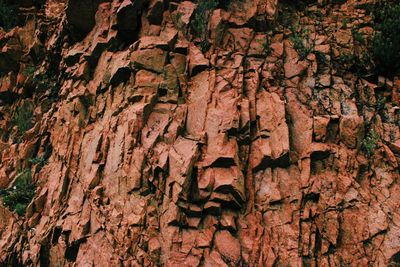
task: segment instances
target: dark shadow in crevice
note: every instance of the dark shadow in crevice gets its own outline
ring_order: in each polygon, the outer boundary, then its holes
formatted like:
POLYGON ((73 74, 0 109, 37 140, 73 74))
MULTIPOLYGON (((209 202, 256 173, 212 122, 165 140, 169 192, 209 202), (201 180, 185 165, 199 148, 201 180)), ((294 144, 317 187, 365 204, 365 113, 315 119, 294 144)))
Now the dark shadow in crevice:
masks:
POLYGON ((268 168, 278 168, 276 167, 285 168, 289 166, 290 166, 290 158, 289 153, 287 153, 276 159, 272 159, 271 157, 264 157, 260 164, 257 166, 253 168, 253 172, 257 172, 261 170, 264 170, 268 168))
POLYGON ((233 158, 227 157, 220 157, 216 159, 209 167, 216 168, 228 168, 236 165, 233 158))
POLYGON ((390 258, 389 265, 387 265, 391 267, 400 266, 400 251, 396 253, 390 258))
POLYGON ((96 23, 95 18, 96 13, 99 5, 104 0, 69 0, 66 10, 66 16, 68 24, 69 34, 71 38, 73 43, 82 41, 87 35, 94 27, 96 23))
POLYGON ((326 138, 326 143, 337 143, 338 141, 339 123, 339 118, 331 118, 329 124, 328 122, 326 138))
POLYGON ((68 246, 65 252, 65 259, 66 259, 71 262, 75 262, 78 254, 81 242, 74 242, 68 246))

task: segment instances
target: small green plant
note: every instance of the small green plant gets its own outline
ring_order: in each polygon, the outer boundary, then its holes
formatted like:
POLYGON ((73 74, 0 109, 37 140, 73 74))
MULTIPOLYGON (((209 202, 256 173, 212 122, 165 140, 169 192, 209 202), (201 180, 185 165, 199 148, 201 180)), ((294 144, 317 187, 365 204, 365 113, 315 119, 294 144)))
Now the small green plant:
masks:
POLYGON ((345 18, 343 18, 341 22, 342 25, 341 28, 346 29, 348 26, 348 20, 345 18))
POLYGON ((372 53, 377 73, 385 75, 396 75, 400 70, 400 2, 397 1, 393 2, 383 2, 378 4, 375 8, 374 14, 375 28, 376 32, 372 41, 372 53))
POLYGON ((338 61, 341 64, 346 65, 350 65, 354 64, 355 59, 356 61, 356 56, 354 54, 350 53, 344 53, 339 56, 338 61))
POLYGON ((31 66, 28 66, 24 69, 23 74, 26 76, 32 79, 33 79, 33 78, 35 74, 35 67, 31 66))
POLYGON ((45 93, 48 89, 52 89, 55 85, 56 83, 56 79, 51 77, 46 73, 42 74, 38 73, 40 74, 35 73, 35 67, 31 66, 28 66, 25 70, 24 72, 26 76, 30 79, 35 87, 35 90, 40 93, 45 93))
POLYGON ((40 157, 36 157, 30 160, 29 159, 29 163, 34 164, 32 165, 36 165, 40 168, 41 168, 47 164, 48 162, 48 157, 47 159, 46 155, 44 155, 40 157))
POLYGON ((354 29, 352 29, 352 33, 354 41, 360 44, 364 44, 364 40, 363 36, 358 30, 354 29))
POLYGON ((212 12, 218 5, 220 3, 216 0, 200 0, 197 6, 194 18, 191 23, 192 28, 195 35, 199 37, 200 41, 200 47, 203 52, 207 51, 210 47, 210 44, 208 40, 208 34, 209 36, 208 27, 208 22, 212 12))
POLYGON ((311 44, 310 46, 310 39, 308 30, 304 30, 304 29, 300 31, 297 30, 297 27, 291 28, 292 34, 290 38, 293 43, 293 45, 299 55, 300 59, 303 60, 313 51, 313 48, 311 44))
POLYGON ((16 5, 10 4, 6 1, 4 0, 0 0, 0 26, 7 31, 8 31, 17 25, 18 21, 18 9, 16 5))
POLYGON ((389 119, 389 117, 386 112, 386 106, 385 106, 387 102, 388 102, 384 96, 380 95, 379 94, 376 98, 376 109, 381 117, 381 118, 383 122, 387 122, 389 119))
POLYGON ((4 193, 2 200, 4 205, 11 210, 16 212, 18 215, 23 216, 25 213, 26 207, 28 206, 35 194, 36 188, 33 182, 32 183, 31 171, 30 169, 26 169, 19 174, 16 178, 13 186, 4 193))
POLYGON ((38 171, 42 168, 48 163, 48 159, 49 159, 52 153, 52 147, 51 145, 47 145, 44 150, 42 154, 41 152, 41 156, 37 156, 29 160, 29 163, 32 165, 36 165, 36 171, 38 171))
POLYGON ((344 53, 340 55, 337 59, 337 63, 340 64, 339 68, 348 70, 361 77, 362 76, 368 75, 371 71, 371 58, 369 53, 360 53, 356 54, 349 52, 348 53, 344 53))
POLYGON ((363 150, 366 154, 367 156, 371 157, 373 154, 378 145, 380 138, 379 134, 377 133, 373 130, 370 130, 362 142, 362 144, 361 146, 363 150))
POLYGON ((304 11, 304 15, 310 18, 315 19, 319 19, 323 17, 323 15, 320 10, 311 10, 307 9, 304 11))
POLYGON ((50 108, 52 103, 58 99, 58 94, 60 90, 60 84, 58 81, 57 75, 52 71, 46 70, 46 72, 37 72, 35 66, 27 66, 24 70, 24 74, 30 82, 31 88, 28 88, 39 94, 47 96, 41 104, 42 110, 46 113, 50 108))
POLYGON ((32 116, 33 118, 33 106, 32 104, 28 102, 24 102, 21 106, 16 108, 16 111, 12 120, 12 124, 16 126, 17 127, 16 136, 17 141, 21 141, 20 140, 25 133, 27 131, 33 127, 32 116))
POLYGON ((350 70, 354 69, 354 67, 357 61, 357 56, 354 54, 350 52, 346 52, 346 53, 339 54, 341 55, 337 58, 337 63, 339 64, 338 68, 341 69, 346 70, 350 70))

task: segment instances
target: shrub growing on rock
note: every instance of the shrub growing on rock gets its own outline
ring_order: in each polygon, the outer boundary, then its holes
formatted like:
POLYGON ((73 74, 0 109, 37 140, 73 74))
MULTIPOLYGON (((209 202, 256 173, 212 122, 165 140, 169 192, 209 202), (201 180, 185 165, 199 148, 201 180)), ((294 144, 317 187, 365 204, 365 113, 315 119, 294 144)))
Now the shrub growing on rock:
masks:
POLYGON ((25 133, 27 131, 33 127, 32 119, 33 115, 33 107, 31 103, 25 102, 24 102, 22 106, 18 107, 17 107, 16 111, 12 120, 13 126, 14 124, 17 128, 16 137, 17 141, 21 141, 20 140, 25 133))
POLYGON ((378 145, 377 143, 379 142, 380 138, 379 134, 377 133, 373 130, 370 130, 362 142, 362 148, 366 154, 367 156, 371 157, 373 154, 378 145))
POLYGON ((26 208, 31 201, 34 195, 36 190, 35 186, 32 181, 31 173, 30 169, 28 169, 23 171, 19 174, 15 180, 14 185, 8 190, 6 192, 3 198, 3 204, 11 210, 16 212, 18 215, 23 216, 25 213, 26 208))
POLYGON ((218 0, 199 0, 198 4, 194 18, 191 24, 194 34, 198 36, 200 39, 200 47, 203 52, 207 50, 208 50, 209 46, 208 37, 208 22, 212 12, 218 5, 219 4, 218 0))
POLYGON ((400 71, 400 2, 385 2, 377 6, 374 13, 376 28, 375 27, 376 32, 373 38, 372 51, 377 73, 385 75, 394 75, 400 71))

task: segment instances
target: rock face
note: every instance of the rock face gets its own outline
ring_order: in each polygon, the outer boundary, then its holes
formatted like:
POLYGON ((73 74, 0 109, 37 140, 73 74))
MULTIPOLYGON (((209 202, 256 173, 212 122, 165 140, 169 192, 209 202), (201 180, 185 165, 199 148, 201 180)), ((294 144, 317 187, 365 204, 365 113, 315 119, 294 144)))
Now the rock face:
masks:
POLYGON ((35 16, 30 16, 25 26, 0 35, 0 197, 14 185, 14 179, 23 171, 30 171, 37 192, 22 217, 0 206, 0 265, 18 266, 279 266, 397 266, 400 262, 400 190, 399 183, 400 141, 398 96, 400 85, 398 78, 391 80, 381 77, 378 82, 361 78, 343 63, 340 55, 366 49, 364 45, 353 40, 351 28, 362 27, 367 39, 374 31, 366 29, 372 19, 357 1, 324 4, 306 1, 304 9, 298 10, 292 1, 264 0, 222 1, 210 12, 209 21, 196 21, 203 5, 197 1, 135 0, 109 1, 48 0, 35 16), (208 39, 201 41, 192 29, 195 22, 206 26, 208 39), (32 112, 20 113, 26 102, 34 106, 32 112), (294 36, 308 33, 300 47, 294 36), (298 29, 288 26, 288 17, 298 22, 298 29))

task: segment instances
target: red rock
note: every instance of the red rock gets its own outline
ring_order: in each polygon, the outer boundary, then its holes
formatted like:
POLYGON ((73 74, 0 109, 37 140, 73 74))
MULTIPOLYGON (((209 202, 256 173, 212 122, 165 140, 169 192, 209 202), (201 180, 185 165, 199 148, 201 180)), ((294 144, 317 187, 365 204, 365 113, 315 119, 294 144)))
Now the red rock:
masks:
POLYGON ((293 60, 291 61, 287 61, 284 65, 285 72, 285 76, 286 78, 290 78, 301 75, 307 68, 308 66, 307 62, 303 61, 295 62, 297 61, 293 60))
POLYGON ((267 19, 270 20, 274 19, 276 14, 278 3, 278 1, 276 0, 267 0, 265 6, 266 4, 266 9, 267 19))
POLYGON ((183 1, 178 7, 177 11, 180 15, 178 16, 180 21, 185 25, 188 25, 196 7, 196 6, 193 2, 189 1, 183 1))
POLYGON ((157 49, 151 49, 135 51, 131 54, 131 59, 130 57, 132 67, 135 68, 150 70, 159 73, 161 73, 165 64, 167 55, 165 52, 160 49, 155 48, 157 49))
POLYGON ((220 167, 228 167, 234 165, 239 165, 239 160, 237 156, 238 151, 238 147, 237 143, 235 139, 229 139, 225 134, 221 134, 211 139, 207 148, 207 152, 205 154, 203 163, 205 167, 211 166, 220 167))
POLYGON ((276 43, 272 43, 270 46, 274 53, 277 57, 281 57, 283 54, 283 45, 284 44, 280 43, 274 42, 276 43))
POLYGON ((47 1, 42 8, 25 8, 33 4, 28 0, 19 11, 20 25, 7 33, 0 30, 0 199, 21 171, 30 170, 36 187, 35 196, 29 201, 25 217, 0 209, 0 265, 101 266, 346 266, 390 266, 398 263, 400 217, 398 213, 400 188, 397 184, 400 151, 398 121, 398 78, 378 77, 377 84, 360 78, 348 64, 341 64, 344 55, 362 52, 363 46, 354 47, 351 27, 371 25, 360 29, 366 41, 372 38, 373 19, 358 5, 306 4, 304 12, 274 0, 220 1, 207 20, 198 24, 207 26, 199 39, 193 28, 204 4, 197 1, 128 0, 102 1, 47 1), (362 139, 369 128, 377 131, 382 139, 369 159, 359 151, 362 139), (27 100, 35 105, 31 130, 25 130, 16 110, 27 100), (301 60, 295 39, 307 39, 314 51, 301 60), (205 38, 211 43, 210 49, 203 53, 196 45, 205 38), (298 18, 295 32, 285 23, 292 18, 298 18), (21 138, 16 142, 15 133, 22 128, 21 138), (35 78, 25 71, 35 67, 35 78))
POLYGON ((198 137, 204 129, 205 120, 207 115, 207 107, 210 95, 209 88, 209 78, 210 76, 208 72, 202 72, 197 75, 193 78, 189 87, 188 107, 188 111, 186 127, 188 134, 198 137))
POLYGON ((178 53, 170 53, 170 57, 171 63, 174 67, 178 75, 183 75, 186 69, 186 56, 178 53))
POLYGON ((398 155, 400 155, 400 140, 396 141, 398 142, 394 142, 390 144, 389 145, 389 146, 394 153, 398 155))
POLYGON ((330 121, 330 117, 328 116, 317 116, 319 117, 314 117, 314 137, 315 141, 324 142, 328 131, 328 126, 330 121))
POLYGON ((236 167, 232 167, 230 168, 214 168, 214 180, 215 178, 214 187, 214 191, 223 193, 227 194, 228 193, 234 197, 238 203, 242 203, 245 199, 244 188, 244 178, 240 170, 236 167))
POLYGON ((235 265, 238 264, 239 261, 241 257, 241 252, 240 245, 239 241, 232 236, 228 231, 224 230, 219 232, 215 233, 215 237, 214 241, 216 250, 220 253, 225 262, 228 263, 235 265))
POLYGON ((210 36, 210 37, 216 45, 220 45, 223 40, 224 30, 225 30, 224 25, 224 15, 223 10, 219 9, 215 9, 210 16, 209 22, 210 36))
POLYGON ((320 85, 325 86, 323 87, 327 87, 331 85, 331 76, 327 74, 323 74, 325 75, 321 75, 321 78, 320 76, 319 81, 320 85))
POLYGON ((206 254, 204 261, 204 266, 208 267, 217 266, 225 267, 229 266, 223 260, 220 254, 219 255, 216 251, 212 251, 210 254, 206 254))
POLYGON ((229 18, 229 22, 238 25, 236 26, 241 26, 245 25, 248 21, 252 19, 256 16, 259 2, 262 2, 260 1, 245 1, 241 2, 234 2, 232 6, 232 14, 229 18))
POLYGON ((155 253, 156 255, 159 254, 161 252, 161 248, 160 243, 158 239, 159 238, 154 237, 150 239, 148 243, 148 249, 150 253, 154 255, 155 253))
POLYGON ((169 47, 167 40, 159 36, 145 36, 139 39, 139 50, 141 50, 157 48, 164 50, 167 50, 169 47))
POLYGON ((237 230, 236 225, 234 214, 233 212, 227 211, 228 212, 224 212, 221 217, 220 223, 224 230, 225 229, 231 231, 229 232, 235 231, 237 230))
POLYGON ((290 128, 292 138, 291 143, 295 151, 301 155, 307 151, 309 151, 309 148, 312 141, 312 122, 311 113, 309 109, 298 101, 293 91, 286 94, 288 101, 287 106, 287 111, 293 123, 290 128))
POLYGON ((130 77, 131 72, 129 68, 129 63, 128 52, 121 52, 119 53, 115 53, 112 60, 113 64, 109 66, 110 70, 110 74, 109 76, 110 78, 109 82, 114 85, 118 85, 119 84, 127 81, 130 77))
POLYGON ((188 61, 189 67, 189 73, 193 76, 208 68, 209 62, 204 56, 200 50, 197 46, 191 43, 189 47, 188 61))
POLYGON ((13 221, 13 216, 11 212, 6 208, 2 205, 0 205, 0 235, 2 235, 3 237, 5 230, 6 232, 7 227, 9 224, 12 219, 13 221))
POLYGON ((317 45, 315 48, 316 51, 326 54, 329 54, 330 50, 330 45, 326 44, 327 45, 317 45))
POLYGON ((177 31, 173 29, 169 29, 171 30, 166 30, 162 32, 160 36, 144 36, 138 41, 140 41, 139 46, 139 50, 151 49, 155 48, 159 48, 163 50, 173 49, 177 39, 177 31))
POLYGON ((201 248, 205 247, 209 247, 212 241, 213 235, 213 231, 210 229, 205 229, 197 236, 196 241, 196 245, 201 248))
MULTIPOLYGON (((254 158, 253 168, 258 168, 262 166, 260 165, 271 164, 268 162, 280 159, 286 156, 289 150, 289 131, 286 122, 284 104, 275 93, 269 93, 265 91, 261 91, 257 96, 257 106, 258 123, 259 129, 258 134, 261 138, 256 139, 252 148, 252 154, 254 158)), ((283 161, 288 161, 284 159, 281 164, 287 164, 283 161)))
POLYGON ((269 43, 267 43, 267 35, 264 34, 260 35, 256 35, 250 45, 249 54, 249 56, 256 56, 265 54, 265 48, 264 46, 269 43))
POLYGON ((341 29, 336 32, 335 37, 338 43, 338 44, 349 47, 351 43, 352 39, 352 34, 350 30, 345 30, 341 29))
POLYGON ((145 70, 139 70, 136 74, 135 79, 137 80, 135 81, 138 87, 151 87, 158 88, 161 81, 160 76, 152 72, 145 70))
POLYGON ((354 148, 358 145, 360 144, 364 130, 364 123, 363 118, 356 116, 343 116, 341 117, 339 126, 340 136, 341 141, 344 142, 345 145, 350 148, 354 148))

